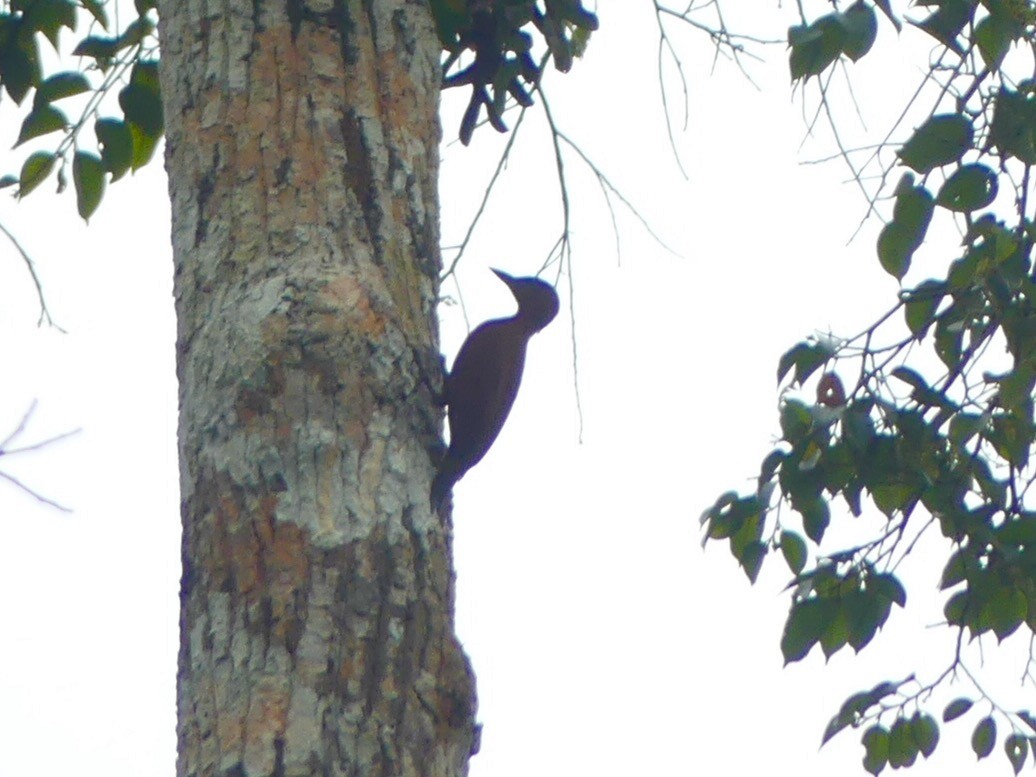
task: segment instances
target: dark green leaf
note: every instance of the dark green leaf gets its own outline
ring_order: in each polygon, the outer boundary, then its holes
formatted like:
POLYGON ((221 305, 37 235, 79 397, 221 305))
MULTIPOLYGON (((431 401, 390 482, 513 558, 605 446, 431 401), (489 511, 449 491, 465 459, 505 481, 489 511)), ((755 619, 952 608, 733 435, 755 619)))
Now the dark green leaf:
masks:
POLYGON ((129 126, 133 143, 133 157, 132 168, 134 171, 139 169, 148 163, 152 157, 162 135, 153 135, 143 131, 136 123, 130 123, 129 126))
POLYGON ((834 613, 830 602, 812 599, 793 603, 781 640, 781 650, 786 664, 800 660, 806 656, 811 648, 818 642, 829 619, 834 613))
POLYGON ((76 152, 73 162, 73 180, 77 197, 77 208, 80 216, 86 221, 95 212, 103 197, 106 183, 106 172, 100 159, 94 155, 83 152, 76 152))
POLYGON ((18 177, 10 174, 6 174, 0 178, 0 188, 7 188, 11 186, 19 183, 18 177))
POLYGON ((3 86, 16 104, 20 105, 30 89, 39 84, 41 76, 38 49, 35 36, 15 34, 0 51, 0 71, 3 77, 3 86))
POLYGON ((969 119, 959 114, 946 114, 932 117, 916 130, 913 136, 904 143, 898 154, 902 163, 923 175, 936 168, 958 160, 972 147, 973 129, 969 119))
POLYGON ((807 407, 800 401, 796 399, 789 399, 782 403, 780 414, 780 422, 783 438, 794 445, 813 429, 813 419, 807 407))
POLYGON ((894 221, 886 224, 879 235, 877 243, 877 250, 879 261, 883 269, 898 280, 902 280, 909 270, 912 256, 917 247, 913 234, 898 223, 894 221))
POLYGON ((970 548, 960 548, 951 556, 943 571, 939 588, 944 590, 955 586, 966 579, 968 569, 977 563, 974 559, 970 548))
POLYGON ((1022 92, 1014 92, 1002 87, 996 95, 993 117, 990 127, 990 142, 1006 157, 1014 156, 1024 163, 1029 165, 1036 164, 1036 97, 1022 92))
POLYGON ((863 760, 863 768, 872 775, 878 775, 888 762, 889 748, 889 733, 883 726, 875 725, 870 728, 864 733, 861 741, 865 749, 865 754, 863 760))
POLYGON ((905 294, 905 319, 911 333, 919 338, 923 336, 934 319, 935 313, 942 299, 945 295, 945 283, 940 281, 926 280, 916 288, 905 294))
POLYGON ((973 704, 972 700, 962 697, 955 700, 948 704, 943 713, 943 722, 949 722, 966 714, 971 708, 973 704))
POLYGON ((797 575, 801 572, 805 565, 807 557, 807 549, 805 543, 799 535, 793 532, 785 530, 781 533, 779 542, 781 551, 792 573, 797 575))
POLYGON ((58 37, 60 28, 65 27, 74 31, 76 24, 76 5, 70 0, 35 0, 28 7, 24 19, 28 28, 43 33, 56 50, 58 46, 58 37))
POLYGON ((49 133, 65 129, 68 125, 67 118, 63 112, 46 103, 44 103, 35 107, 26 117, 23 121, 15 147, 29 140, 49 133))
POLYGON ((919 752, 918 746, 913 736, 912 727, 905 718, 898 718, 893 725, 889 734, 888 764, 894 769, 913 765, 919 752))
POLYGON ((986 420, 983 415, 962 412, 957 414, 950 420, 949 439, 958 446, 963 446, 985 427, 986 420))
POLYGON ((877 19, 872 7, 859 0, 841 16, 841 21, 846 33, 842 48, 843 53, 853 61, 857 61, 870 50, 875 40, 877 32, 877 19))
POLYGON ((903 176, 895 191, 896 197, 893 212, 893 220, 905 229, 912 237, 914 247, 920 246, 923 241, 934 210, 934 199, 930 192, 923 186, 913 186, 911 182, 913 177, 909 172, 903 176))
POLYGON ((163 131, 163 118, 160 94, 156 91, 132 83, 119 92, 119 102, 128 123, 137 125, 146 135, 153 137, 160 137, 163 131))
POLYGON ((837 59, 842 52, 843 43, 846 37, 846 29, 835 14, 830 14, 819 19, 811 25, 789 28, 788 38, 791 49, 789 60, 792 81, 820 74, 837 59))
POLYGON ((47 178, 54 168, 56 157, 52 152, 36 152, 28 157, 22 166, 19 178, 19 197, 25 197, 47 178))
POLYGON ((50 77, 43 82, 38 89, 36 100, 49 102, 84 93, 91 90, 90 84, 85 76, 77 72, 61 72, 50 77))
POLYGON ((960 323, 941 318, 937 320, 935 335, 935 349, 938 356, 949 369, 956 369, 960 363, 962 352, 963 327, 960 323))
POLYGON ((940 189, 936 199, 937 204, 955 212, 971 212, 985 207, 992 203, 998 192, 998 181, 996 173, 987 166, 980 164, 968 164, 962 166, 950 176, 940 189))
POLYGON ((97 137, 102 159, 106 169, 112 174, 112 181, 118 180, 130 169, 133 163, 133 137, 129 127, 123 122, 116 119, 107 118, 98 120, 95 125, 95 130, 97 137))
POLYGON ((987 716, 978 723, 972 735, 971 744, 973 750, 980 760, 988 756, 995 745, 996 737, 996 725, 994 720, 991 716, 987 716))
POLYGON ((99 0, 80 0, 81 5, 90 13, 103 29, 108 30, 108 21, 106 11, 104 10, 103 3, 99 0))
POLYGON ((148 18, 142 16, 131 23, 126 29, 119 39, 120 47, 126 47, 139 44, 148 36, 154 32, 154 23, 148 18))
POLYGON ((906 602, 906 592, 899 580, 892 574, 885 573, 873 575, 868 582, 878 594, 901 607, 904 607, 906 602))
POLYGON ((923 3, 927 5, 936 4, 938 10, 920 22, 909 21, 926 32, 949 49, 959 55, 963 55, 963 51, 956 39, 967 23, 973 12, 973 5, 967 0, 940 0, 936 3, 923 3))
POLYGON ((761 542, 757 540, 753 540, 746 544, 737 555, 738 560, 749 579, 751 583, 755 583, 762 565, 762 563, 766 555, 766 546, 761 542))
POLYGON ((859 591, 847 598, 846 607, 848 611, 849 633, 848 643, 857 653, 865 647, 874 637, 878 629, 882 627, 890 614, 891 606, 891 600, 882 596, 868 589, 859 591))
POLYGON ((1008 587, 998 589, 997 593, 986 602, 982 603, 981 614, 982 620, 988 622, 1000 642, 1017 630, 1024 620, 1027 612, 1027 601, 1025 596, 1018 588, 1008 587))
POLYGON ((778 468, 787 456, 785 452, 779 449, 775 449, 768 454, 761 465, 759 480, 760 484, 765 484, 770 482, 778 468))
POLYGON ((1000 66, 1014 37, 1017 26, 997 13, 991 13, 983 19, 975 26, 973 38, 978 47, 981 56, 986 66, 991 70, 997 70, 1000 66))
POLYGON ((85 56, 100 60, 109 60, 115 57, 119 50, 119 39, 99 36, 88 36, 79 42, 73 51, 73 56, 85 56))
POLYGON ((932 716, 918 712, 911 718, 911 728, 913 737, 922 755, 927 759, 934 753, 939 740, 939 726, 932 716))
POLYGON ((806 381, 813 372, 821 366, 833 356, 834 350, 830 343, 821 341, 815 342, 803 342, 794 346, 781 357, 778 367, 778 384, 783 381, 791 368, 795 367, 794 381, 800 385, 806 381))
POLYGON ((1025 762, 1028 751, 1028 743, 1027 738, 1019 734, 1012 734, 1006 738, 1004 745, 1005 753, 1012 766, 1015 775, 1019 774, 1025 762))
POLYGON ((802 516, 803 527, 807 536, 816 543, 820 543, 830 522, 830 510, 826 500, 821 496, 795 506, 802 516))

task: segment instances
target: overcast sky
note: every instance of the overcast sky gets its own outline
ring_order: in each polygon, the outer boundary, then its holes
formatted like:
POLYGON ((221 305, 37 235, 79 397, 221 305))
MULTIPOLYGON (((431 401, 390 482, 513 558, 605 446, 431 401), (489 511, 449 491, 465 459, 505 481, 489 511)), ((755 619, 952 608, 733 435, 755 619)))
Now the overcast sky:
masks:
MULTIPOLYGON (((701 549, 698 516, 725 489, 748 489, 777 431, 776 363, 785 349, 818 329, 852 334, 891 305, 896 287, 874 258, 874 220, 848 245, 866 206, 840 163, 802 165, 833 152, 825 132, 803 144, 809 112, 790 90, 784 47, 770 46, 750 69, 758 90, 727 62, 710 74, 711 50, 701 34, 678 36, 689 82, 690 122, 675 140, 688 177, 681 178, 665 136, 657 77, 655 20, 647 4, 603 1, 602 28, 571 75, 547 80, 556 119, 639 208, 673 251, 660 247, 630 215, 619 212, 620 255, 599 189, 574 155, 567 157, 574 217, 574 266, 561 277, 562 315, 531 344, 524 384, 511 418, 492 451, 454 490, 458 628, 478 676, 483 751, 472 760, 473 777, 862 773, 858 732, 848 731, 818 752, 822 728, 847 695, 885 679, 937 675, 953 655, 951 637, 938 627, 939 542, 922 544, 907 611, 896 610, 879 638, 857 658, 843 650, 826 665, 818 652, 784 670, 778 644, 787 606, 785 568, 773 558, 753 589, 721 543, 701 549)), ((0 241, 0 440, 37 401, 23 444, 79 428, 77 436, 35 454, 2 461, 3 469, 74 512, 56 513, 0 480, 0 581, 5 627, 0 646, 0 777, 171 777, 174 773, 179 536, 171 258, 164 173, 156 164, 112 188, 87 229, 75 215, 74 199, 40 190, 22 204, 0 197, 0 222, 17 233, 36 261, 52 315, 68 334, 37 327, 35 293, 18 255, 0 241)), ((541 116, 532 115, 495 199, 457 274, 470 324, 512 313, 513 301, 487 267, 522 275, 539 271, 560 227, 553 158, 541 116)), ((465 98, 458 90, 446 103, 442 204, 444 245, 460 241, 504 140, 482 128, 468 150, 453 142, 465 98)), ((852 70, 867 128, 883 132, 924 65, 906 65, 889 24, 880 24, 879 52, 852 70)), ((967 745, 976 716, 948 725, 933 763, 913 769, 916 775, 1007 774, 1001 747, 979 768, 967 745)), ((1034 703, 1033 686, 1020 687, 1026 644, 985 645, 987 669, 1003 668, 997 689, 1008 707, 1034 703)), ((443 349, 449 361, 468 330, 459 305, 442 306, 443 349)), ((753 29, 777 38, 789 22, 788 11, 752 12, 753 29)), ((952 690, 933 701, 933 714, 958 693, 952 690)), ((861 134, 859 120, 847 110, 844 123, 861 134)), ((17 167, 22 156, 15 151, 0 173, 17 167)), ((670 78, 670 96, 679 103, 679 84, 670 78)))

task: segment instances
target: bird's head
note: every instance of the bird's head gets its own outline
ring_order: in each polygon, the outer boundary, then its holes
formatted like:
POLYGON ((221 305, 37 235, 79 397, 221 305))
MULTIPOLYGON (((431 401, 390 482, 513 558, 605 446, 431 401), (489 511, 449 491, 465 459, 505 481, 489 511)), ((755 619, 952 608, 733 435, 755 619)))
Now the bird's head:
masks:
POLYGON ((516 318, 526 323, 530 331, 539 331, 548 325, 556 316, 559 310, 559 298, 553 287, 540 279, 531 277, 516 278, 498 270, 492 269, 499 279, 506 284, 516 299, 519 308, 516 318))

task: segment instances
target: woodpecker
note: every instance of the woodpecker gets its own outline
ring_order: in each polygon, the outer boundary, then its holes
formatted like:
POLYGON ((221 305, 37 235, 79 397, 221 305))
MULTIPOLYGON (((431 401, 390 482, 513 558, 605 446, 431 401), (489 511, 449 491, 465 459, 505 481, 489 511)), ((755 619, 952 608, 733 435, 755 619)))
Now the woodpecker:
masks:
POLYGON ((521 381, 527 344, 532 335, 546 327, 558 314, 559 296, 549 284, 536 278, 515 278, 494 268, 493 273, 510 289, 519 306, 515 316, 485 322, 471 332, 462 345, 445 380, 445 395, 450 433, 449 448, 432 483, 431 504, 433 511, 440 514, 447 495, 462 476, 483 458, 498 435, 512 407, 521 381))

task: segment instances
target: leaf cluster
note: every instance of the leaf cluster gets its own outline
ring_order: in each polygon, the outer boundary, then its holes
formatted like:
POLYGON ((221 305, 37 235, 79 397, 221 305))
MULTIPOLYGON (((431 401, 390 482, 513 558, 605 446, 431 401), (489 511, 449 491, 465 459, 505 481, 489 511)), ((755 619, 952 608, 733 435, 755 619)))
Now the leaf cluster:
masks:
POLYGON ((523 108, 533 105, 531 93, 538 85, 545 62, 537 62, 532 55, 534 39, 531 29, 538 33, 557 69, 568 73, 575 57, 582 54, 591 32, 599 28, 596 15, 584 8, 581 0, 548 0, 543 4, 530 0, 501 0, 497 2, 468 2, 464 0, 432 0, 432 9, 441 43, 446 54, 443 70, 445 87, 471 86, 471 96, 460 126, 459 136, 463 144, 469 144, 484 105, 489 123, 500 132, 508 131, 502 116, 511 98, 523 108), (462 54, 469 51, 473 53, 472 62, 460 68, 462 54))
MULTIPOLYGON (((957 223, 962 235, 960 253, 945 259, 944 273, 901 288, 894 307, 854 338, 812 337, 792 347, 779 360, 781 438, 763 462, 754 494, 725 493, 701 515, 706 540, 723 540, 753 583, 767 557, 779 551, 790 573, 791 603, 780 646, 786 662, 802 660, 817 644, 827 658, 847 645, 858 651, 869 645, 895 606, 906 606, 906 593, 897 573, 923 534, 938 529, 950 549, 937 584, 945 593, 944 626, 958 635, 953 664, 932 684, 885 682, 849 698, 824 733, 824 742, 847 727, 862 727, 866 771, 905 767, 931 754, 939 741, 939 724, 922 706, 939 682, 963 672, 992 709, 975 727, 971 746, 981 759, 994 750, 998 718, 1011 726, 1003 751, 1016 774, 1036 744, 1030 712, 1002 710, 976 685, 961 656, 962 640, 992 636, 999 642, 1020 630, 1036 636, 1036 510, 1030 489, 1036 477, 1032 451, 1036 436, 1036 277, 1030 167, 1036 163, 1036 80, 1011 77, 1002 69, 1014 47, 1036 48, 1036 13, 1031 4, 1003 0, 925 0, 922 19, 907 21, 940 47, 927 78, 940 86, 934 109, 894 150, 902 170, 892 194, 892 212, 876 240, 878 264, 903 284, 933 224, 957 223), (830 549, 829 530, 836 512, 854 516, 877 515, 879 531, 860 545, 830 549), (1000 191, 1014 189, 1014 202, 1004 209, 1000 191), (899 326, 907 332, 888 341, 886 332, 899 326)), ((898 31, 902 26, 889 3, 860 1, 789 29, 789 66, 793 80, 826 79, 835 67, 860 60, 871 50, 882 14, 898 31)), ((957 700, 944 711, 944 724, 965 713, 973 702, 957 700)))
POLYGON ((17 186, 18 197, 25 197, 56 172, 58 192, 67 186, 67 170, 70 166, 79 215, 86 219, 95 212, 103 198, 107 184, 148 163, 165 130, 157 66, 153 0, 134 0, 138 17, 119 34, 106 34, 111 26, 103 3, 96 0, 22 0, 10 4, 9 12, 0 14, 0 83, 18 106, 33 92, 32 106, 22 122, 16 146, 58 132, 62 136, 55 148, 33 152, 24 160, 19 174, 0 177, 0 186, 17 186), (46 74, 40 65, 39 40, 42 35, 59 53, 59 30, 76 33, 82 20, 88 20, 89 32, 73 47, 72 55, 83 58, 79 69, 46 74), (121 116, 101 116, 103 99, 116 88, 121 116), (87 97, 76 119, 71 119, 62 102, 75 97, 87 97), (82 131, 92 123, 95 137, 89 144, 82 131))

